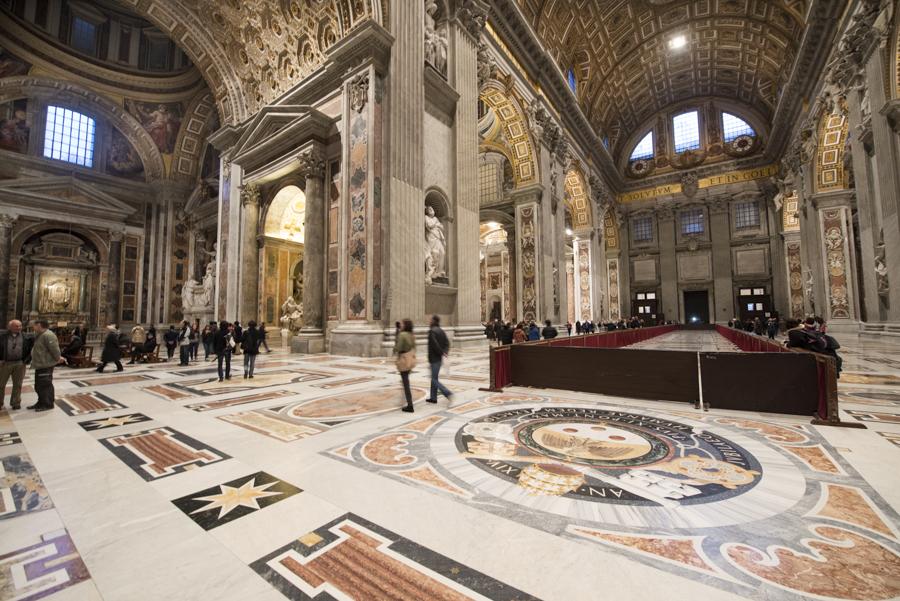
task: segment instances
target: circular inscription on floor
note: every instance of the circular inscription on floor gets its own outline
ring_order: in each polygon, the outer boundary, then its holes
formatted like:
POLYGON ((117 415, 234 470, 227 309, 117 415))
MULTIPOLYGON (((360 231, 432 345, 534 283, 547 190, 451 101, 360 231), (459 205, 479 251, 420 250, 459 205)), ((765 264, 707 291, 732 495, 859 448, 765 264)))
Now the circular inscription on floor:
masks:
POLYGON ((516 409, 493 413, 469 422, 456 433, 456 448, 468 462, 530 494, 620 504, 677 506, 716 501, 746 493, 758 483, 762 473, 759 462, 742 447, 713 433, 671 420, 634 413, 575 407, 541 407, 516 409))

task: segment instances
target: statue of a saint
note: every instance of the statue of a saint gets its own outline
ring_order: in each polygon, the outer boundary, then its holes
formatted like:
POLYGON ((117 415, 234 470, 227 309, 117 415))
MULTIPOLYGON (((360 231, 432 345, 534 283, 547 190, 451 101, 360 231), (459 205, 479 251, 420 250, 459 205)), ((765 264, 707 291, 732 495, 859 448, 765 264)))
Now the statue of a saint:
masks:
POLYGON ((281 316, 280 321, 283 328, 292 332, 296 332, 300 330, 302 326, 303 316, 303 312, 302 305, 296 301, 293 297, 288 297, 281 307, 281 316))
POLYGON ((443 223, 435 216, 434 209, 430 206, 426 206, 425 213, 425 251, 426 283, 431 284, 436 278, 446 278, 446 244, 443 223))

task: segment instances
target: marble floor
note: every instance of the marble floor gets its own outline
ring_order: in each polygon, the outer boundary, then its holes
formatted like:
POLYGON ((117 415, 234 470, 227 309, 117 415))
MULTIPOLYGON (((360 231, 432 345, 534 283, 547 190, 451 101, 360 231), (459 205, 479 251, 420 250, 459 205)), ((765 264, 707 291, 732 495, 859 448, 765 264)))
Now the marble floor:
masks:
MULTIPOLYGON (((867 429, 818 427, 794 416, 710 410, 708 414, 681 403, 642 401, 561 391, 512 388, 500 393, 481 392, 489 377, 486 352, 454 353, 444 381, 455 393, 452 402, 425 403, 429 380, 421 364, 412 377, 416 413, 402 413, 398 378, 389 359, 291 355, 278 351, 258 357, 256 378, 243 380, 236 356, 234 378, 219 384, 213 364, 129 366, 123 374, 58 369, 56 411, 0 413, 0 599, 147 600, 410 599, 582 600, 711 599, 719 600, 884 599, 900 598, 900 340, 841 338, 845 370, 840 382, 842 417, 867 429)), ((700 331, 656 340, 678 348, 728 350, 700 331)))
POLYGON ((692 331, 676 331, 665 334, 624 347, 629 348, 651 350, 661 350, 707 352, 740 352, 739 348, 726 338, 715 331, 709 330, 694 330, 692 331))

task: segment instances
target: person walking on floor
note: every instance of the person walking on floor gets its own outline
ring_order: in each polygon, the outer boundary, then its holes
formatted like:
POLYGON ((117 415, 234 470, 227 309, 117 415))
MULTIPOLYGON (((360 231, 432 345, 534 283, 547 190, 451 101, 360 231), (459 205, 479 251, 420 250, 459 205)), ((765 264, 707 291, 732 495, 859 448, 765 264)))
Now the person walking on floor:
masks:
POLYGON ((208 361, 209 357, 212 347, 213 333, 212 328, 209 323, 208 325, 204 327, 200 337, 201 339, 201 343, 204 349, 204 361, 208 361))
POLYGON ((248 329, 244 332, 241 344, 244 357, 244 378, 253 378, 256 357, 259 353, 259 349, 261 341, 259 333, 255 321, 251 320, 248 324, 248 329))
POLYGON ((181 331, 178 334, 178 341, 180 362, 178 366, 188 366, 189 364, 190 350, 192 342, 191 338, 192 330, 188 322, 185 319, 182 323, 181 331))
POLYGON ((36 320, 32 325, 35 335, 31 353, 31 364, 34 371, 34 386, 38 399, 36 403, 27 408, 37 411, 53 410, 55 400, 55 393, 53 385, 53 371, 55 366, 65 361, 61 356, 58 340, 56 335, 50 330, 48 320, 36 320))
MULTIPOLYGON (((101 356, 101 363, 96 370, 98 373, 102 373, 108 363, 115 363, 117 372, 123 371, 123 367, 121 363, 121 350, 118 343, 118 333, 114 324, 110 324, 106 326, 107 334, 104 340, 101 356)), ((133 353, 137 352, 135 349, 133 353)))
POLYGON ((258 329, 259 335, 260 345, 265 347, 267 354, 272 352, 267 343, 267 335, 265 327, 265 322, 261 322, 258 329))
POLYGON ((189 355, 190 360, 196 362, 197 358, 200 341, 200 324, 199 319, 196 319, 193 324, 191 324, 189 355))
POLYGON ((32 339, 26 338, 22 331, 22 323, 18 320, 11 320, 7 325, 7 331, 0 335, 0 409, 4 406, 5 389, 8 380, 12 379, 12 388, 10 400, 10 406, 14 411, 21 408, 21 390, 24 379, 27 364, 31 361, 32 339))
POLYGON ((405 412, 414 412, 412 397, 409 380, 409 375, 416 364, 416 344, 413 332, 413 322, 409 319, 403 319, 401 330, 397 337, 394 348, 394 352, 397 356, 396 361, 396 366, 401 377, 406 404, 401 410, 405 412))
POLYGON ((236 344, 233 335, 233 325, 223 320, 215 334, 213 340, 213 351, 217 358, 217 365, 218 381, 221 382, 225 379, 231 379, 231 357, 236 344))
POLYGON ((437 397, 438 393, 443 394, 448 400, 452 402, 453 393, 439 381, 439 375, 443 361, 449 355, 450 344, 449 340, 445 333, 440 326, 440 319, 438 315, 433 315, 431 321, 429 332, 427 350, 431 376, 430 395, 426 402, 433 403, 437 403, 437 397))

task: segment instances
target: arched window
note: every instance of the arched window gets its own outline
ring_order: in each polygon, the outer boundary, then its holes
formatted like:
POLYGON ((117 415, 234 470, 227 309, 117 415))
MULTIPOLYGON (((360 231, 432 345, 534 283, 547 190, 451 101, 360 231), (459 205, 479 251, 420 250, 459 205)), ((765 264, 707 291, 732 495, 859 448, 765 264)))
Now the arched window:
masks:
POLYGON ((676 115, 673 119, 673 129, 674 147, 675 153, 680 153, 689 150, 694 150, 700 148, 700 139, 698 115, 697 110, 676 115))
POLYGON ((630 157, 631 162, 632 161, 652 158, 654 156, 653 141, 653 130, 647 133, 635 147, 630 157))
POLYGON ((755 136, 755 132, 751 126, 741 118, 729 113, 723 112, 722 116, 723 135, 725 143, 730 142, 739 137, 744 135, 755 136))
POLYGON ((573 93, 577 93, 577 82, 574 70, 570 68, 567 72, 567 81, 569 86, 573 93))
POLYGON ((91 168, 93 164, 95 129, 94 119, 82 114, 58 106, 48 106, 45 132, 44 157, 72 163, 91 168))

